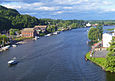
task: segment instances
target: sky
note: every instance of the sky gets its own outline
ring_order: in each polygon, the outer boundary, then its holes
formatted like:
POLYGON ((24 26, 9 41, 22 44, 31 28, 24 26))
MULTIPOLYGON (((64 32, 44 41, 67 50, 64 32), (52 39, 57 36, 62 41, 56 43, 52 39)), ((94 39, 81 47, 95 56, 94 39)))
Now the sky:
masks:
POLYGON ((22 14, 26 14, 37 17, 38 18, 43 18, 60 19, 68 20, 70 19, 87 20, 115 20, 115 0, 0 0, 0 5, 4 6, 8 8, 12 8, 16 9, 22 14))

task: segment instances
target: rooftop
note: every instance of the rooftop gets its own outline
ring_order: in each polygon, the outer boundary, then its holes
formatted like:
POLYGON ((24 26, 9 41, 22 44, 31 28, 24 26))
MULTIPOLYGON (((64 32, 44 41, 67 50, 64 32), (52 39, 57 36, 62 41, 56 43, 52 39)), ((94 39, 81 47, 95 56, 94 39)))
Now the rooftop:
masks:
POLYGON ((48 26, 46 25, 37 25, 39 26, 35 26, 34 28, 38 28, 36 27, 42 28, 46 28, 48 26))
POLYGON ((34 28, 25 28, 21 31, 34 31, 34 28))

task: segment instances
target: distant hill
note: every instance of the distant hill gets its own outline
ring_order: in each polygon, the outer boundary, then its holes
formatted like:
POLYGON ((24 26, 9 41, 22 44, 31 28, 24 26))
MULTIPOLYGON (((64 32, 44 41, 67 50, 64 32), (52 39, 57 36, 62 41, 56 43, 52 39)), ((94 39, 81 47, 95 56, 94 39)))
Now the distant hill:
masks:
POLYGON ((0 5, 0 31, 7 30, 9 30, 11 28, 15 28, 20 29, 28 27, 32 27, 38 24, 39 20, 36 18, 29 15, 22 15, 15 9, 6 8, 6 7, 0 5))

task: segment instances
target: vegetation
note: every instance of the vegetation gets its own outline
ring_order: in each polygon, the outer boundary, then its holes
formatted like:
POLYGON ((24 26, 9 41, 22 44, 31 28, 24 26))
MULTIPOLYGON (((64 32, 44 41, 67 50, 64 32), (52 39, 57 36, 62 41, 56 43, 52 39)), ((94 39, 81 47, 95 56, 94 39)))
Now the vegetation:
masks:
MULTIPOLYGON (((36 25, 49 25, 48 30, 47 28, 48 32, 53 32, 58 29, 62 27, 67 28, 77 28, 84 27, 85 23, 85 21, 81 20, 62 20, 58 19, 60 20, 48 19, 38 19, 34 17, 27 15, 21 15, 17 10, 8 8, 1 6, 0 7, 0 32, 3 31, 7 31, 12 28, 15 29, 21 29, 29 27, 34 27, 36 25)), ((14 32, 10 33, 13 34, 14 34, 14 32)))
POLYGON ((5 35, 0 35, 0 45, 3 46, 8 43, 9 40, 7 36, 5 35))
POLYGON ((54 25, 49 25, 47 28, 47 32, 50 33, 55 32, 57 29, 58 28, 54 25))
POLYGON ((12 29, 12 27, 9 31, 10 36, 11 35, 15 35, 16 33, 20 34, 21 33, 19 29, 12 29))
POLYGON ((113 28, 111 29, 106 29, 109 31, 113 31, 115 29, 113 28))
POLYGON ((7 32, 10 28, 19 29, 20 29, 28 27, 32 27, 38 24, 38 22, 39 22, 37 18, 27 15, 21 15, 17 10, 8 8, 1 6, 0 7, 0 32, 6 30, 7 32))
POLYGON ((86 56, 87 59, 90 60, 100 66, 106 71, 115 72, 115 36, 110 44, 112 45, 107 49, 109 52, 106 57, 107 58, 100 58, 90 57, 90 53, 87 53, 86 56))
POLYGON ((108 49, 109 52, 106 58, 107 66, 106 65, 107 70, 112 71, 110 72, 115 72, 115 36, 110 44, 111 45, 108 49))
POLYGON ((89 52, 86 54, 86 58, 89 60, 90 60, 100 66, 104 69, 105 69, 106 65, 106 59, 104 58, 100 58, 90 57, 90 53, 89 52))
POLYGON ((86 22, 90 22, 92 24, 96 24, 94 23, 105 25, 115 25, 115 20, 90 20, 86 22))
POLYGON ((103 29, 102 25, 98 25, 95 29, 95 27, 91 27, 88 33, 88 38, 92 41, 98 41, 102 39, 103 29))

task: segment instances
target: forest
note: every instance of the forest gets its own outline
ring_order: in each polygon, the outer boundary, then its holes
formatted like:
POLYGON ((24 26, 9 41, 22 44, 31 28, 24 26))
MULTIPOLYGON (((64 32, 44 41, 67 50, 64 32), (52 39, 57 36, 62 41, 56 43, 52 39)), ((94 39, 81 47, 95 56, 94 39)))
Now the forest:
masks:
POLYGON ((20 14, 16 9, 12 9, 4 7, 5 6, 0 6, 0 32, 3 31, 7 31, 12 28, 14 29, 18 29, 29 28, 34 27, 36 25, 56 25, 58 27, 63 27, 67 28, 68 27, 74 28, 81 27, 85 27, 83 26, 87 23, 85 21, 81 20, 63 20, 59 19, 55 20, 56 19, 39 19, 35 17, 29 16, 31 15, 26 15, 26 14, 24 15, 20 14))

